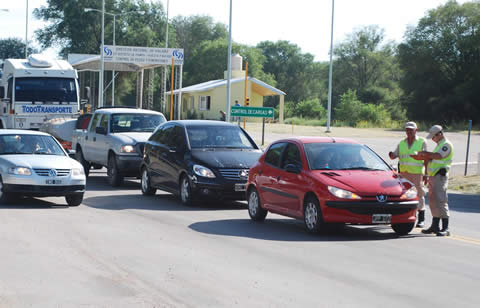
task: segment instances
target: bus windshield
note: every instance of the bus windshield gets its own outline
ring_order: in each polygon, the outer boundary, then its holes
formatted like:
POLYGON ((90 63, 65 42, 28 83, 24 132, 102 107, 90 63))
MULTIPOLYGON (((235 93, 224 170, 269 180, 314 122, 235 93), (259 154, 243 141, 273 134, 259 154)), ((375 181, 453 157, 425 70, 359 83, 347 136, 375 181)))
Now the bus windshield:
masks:
POLYGON ((15 78, 15 101, 30 101, 53 102, 77 102, 77 92, 75 80, 71 78, 34 77, 15 78))

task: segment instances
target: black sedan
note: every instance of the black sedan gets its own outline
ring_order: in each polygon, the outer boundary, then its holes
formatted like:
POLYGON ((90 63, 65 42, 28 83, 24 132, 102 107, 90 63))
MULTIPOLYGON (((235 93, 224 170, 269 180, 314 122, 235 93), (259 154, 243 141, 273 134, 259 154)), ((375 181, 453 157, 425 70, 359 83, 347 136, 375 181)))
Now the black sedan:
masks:
POLYGON ((141 187, 143 195, 152 195, 159 189, 179 195, 183 204, 188 205, 200 198, 209 198, 238 200, 245 199, 245 185, 248 178, 248 170, 258 159, 262 152, 251 137, 240 127, 230 123, 219 121, 195 120, 180 120, 162 123, 154 132, 145 145, 143 159, 141 166, 141 187))

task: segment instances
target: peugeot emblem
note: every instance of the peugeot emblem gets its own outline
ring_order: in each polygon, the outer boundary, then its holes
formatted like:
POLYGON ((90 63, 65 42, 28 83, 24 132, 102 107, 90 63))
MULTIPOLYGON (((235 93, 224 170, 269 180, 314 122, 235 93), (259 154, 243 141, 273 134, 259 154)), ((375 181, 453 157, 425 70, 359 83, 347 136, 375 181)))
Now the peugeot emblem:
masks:
POLYGON ((387 201, 387 196, 385 195, 377 195, 376 197, 377 201, 383 203, 387 201))
POLYGON ((50 177, 56 177, 57 175, 57 173, 55 169, 50 169, 48 173, 50 177))

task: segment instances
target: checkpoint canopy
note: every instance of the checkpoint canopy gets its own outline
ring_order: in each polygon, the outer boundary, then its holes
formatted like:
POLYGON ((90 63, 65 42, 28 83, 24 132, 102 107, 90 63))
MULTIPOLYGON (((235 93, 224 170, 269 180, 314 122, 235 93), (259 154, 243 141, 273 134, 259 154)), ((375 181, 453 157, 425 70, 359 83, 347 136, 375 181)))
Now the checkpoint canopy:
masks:
MULTIPOLYGON (((174 58, 174 65, 183 65, 184 59, 184 54, 183 49, 173 48, 162 48, 109 45, 104 45, 104 69, 108 71, 114 70, 118 71, 137 72, 143 69, 149 69, 167 65, 171 65, 172 57, 174 58)), ((68 60, 73 67, 80 71, 88 70, 95 71, 99 71, 101 63, 100 55, 82 54, 68 54, 68 60)))
MULTIPOLYGON (((167 66, 172 64, 173 57, 175 66, 182 66, 184 61, 184 50, 181 48, 165 48, 143 47, 130 46, 108 45, 104 45, 103 51, 104 61, 104 71, 131 72, 137 72, 139 78, 143 79, 143 71, 146 69, 151 69, 163 66, 167 66)), ((82 54, 68 54, 68 61, 77 71, 81 72, 88 71, 99 72, 101 67, 101 59, 100 55, 82 54)), ((140 86, 138 92, 143 93, 143 82, 137 82, 140 86)), ((142 94, 137 102, 137 106, 142 107, 142 94)))

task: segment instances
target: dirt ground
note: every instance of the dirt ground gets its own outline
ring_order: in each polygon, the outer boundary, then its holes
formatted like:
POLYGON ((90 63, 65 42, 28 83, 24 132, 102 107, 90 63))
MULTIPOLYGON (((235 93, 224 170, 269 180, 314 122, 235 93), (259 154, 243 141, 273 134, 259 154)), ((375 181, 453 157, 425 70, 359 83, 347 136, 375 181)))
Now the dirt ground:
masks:
POLYGON ((449 184, 448 186, 449 190, 462 191, 460 192, 471 194, 480 194, 480 176, 478 175, 475 175, 471 176, 456 176, 449 179, 449 184))

